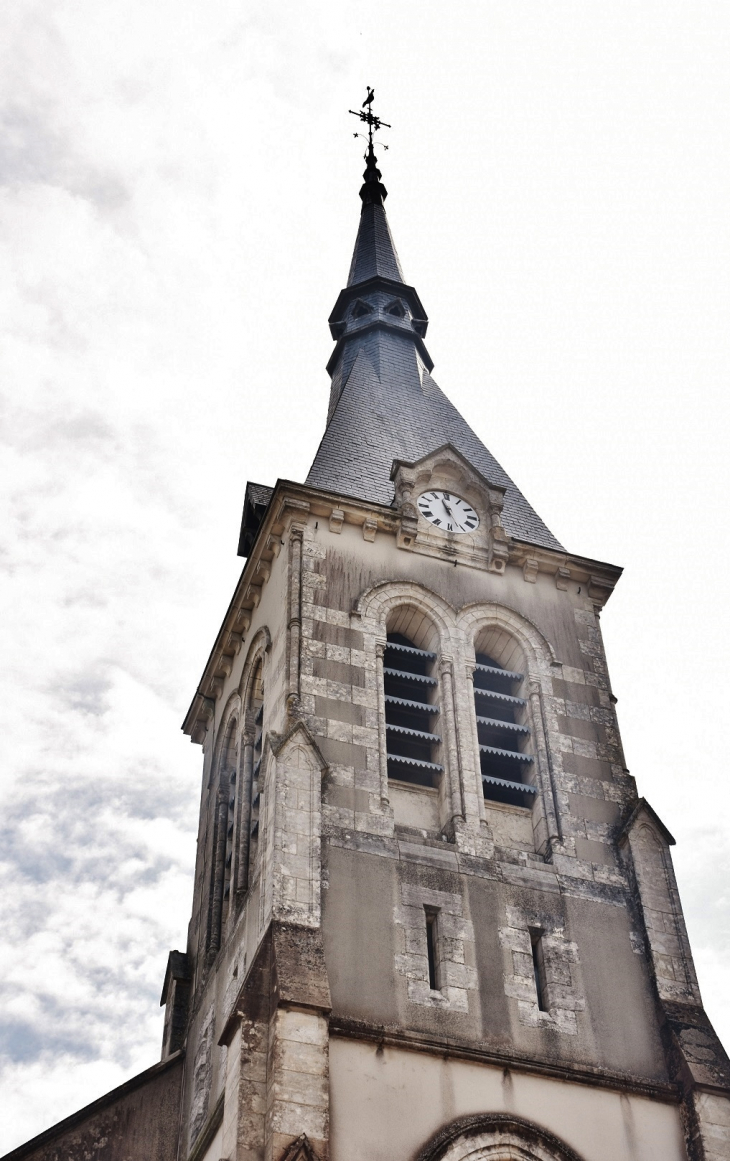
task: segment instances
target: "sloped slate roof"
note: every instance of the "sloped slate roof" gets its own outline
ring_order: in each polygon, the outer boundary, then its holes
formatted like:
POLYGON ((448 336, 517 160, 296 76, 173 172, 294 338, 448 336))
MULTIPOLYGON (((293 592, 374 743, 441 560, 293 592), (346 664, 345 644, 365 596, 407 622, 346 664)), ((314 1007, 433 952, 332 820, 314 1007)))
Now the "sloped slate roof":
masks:
POLYGON ((383 205, 365 203, 362 208, 357 236, 347 283, 348 287, 377 276, 404 282, 403 274, 383 205))
POLYGON ((488 481, 506 487, 503 520, 506 531, 516 538, 547 548, 564 550, 504 470, 422 366, 417 364, 414 348, 409 341, 376 331, 362 337, 362 343, 307 477, 308 484, 356 498, 390 505, 395 494, 390 472, 394 458, 412 463, 450 442, 488 481))

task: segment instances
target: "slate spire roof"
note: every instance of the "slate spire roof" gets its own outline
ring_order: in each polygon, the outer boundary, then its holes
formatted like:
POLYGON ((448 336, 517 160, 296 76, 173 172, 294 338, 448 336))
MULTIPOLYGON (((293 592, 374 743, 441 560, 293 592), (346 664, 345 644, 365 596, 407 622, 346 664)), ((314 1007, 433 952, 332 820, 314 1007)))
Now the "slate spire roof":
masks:
POLYGON ((308 484, 356 498, 390 505, 395 492, 389 476, 394 459, 415 462, 449 442, 489 481, 507 488, 502 518, 506 531, 515 538, 559 551, 562 547, 532 507, 432 378, 433 363, 423 342, 429 322, 414 288, 406 285, 383 205, 387 194, 370 145, 360 196, 363 204, 347 286, 340 294, 328 322, 336 345, 327 367, 332 379, 327 426, 307 479, 308 484))

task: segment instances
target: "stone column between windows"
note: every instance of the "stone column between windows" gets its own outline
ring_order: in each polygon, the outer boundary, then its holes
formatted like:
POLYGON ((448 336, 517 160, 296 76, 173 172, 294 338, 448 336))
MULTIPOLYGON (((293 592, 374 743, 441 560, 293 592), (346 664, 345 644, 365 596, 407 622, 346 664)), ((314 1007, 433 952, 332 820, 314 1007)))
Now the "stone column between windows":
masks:
POLYGON ((536 852, 544 855, 549 854, 553 844, 559 843, 561 839, 544 724, 544 718, 542 710, 541 689, 539 681, 533 678, 529 680, 528 693, 529 705, 536 764, 537 784, 541 805, 542 818, 534 826, 536 852))
POLYGON ((236 894, 243 894, 248 889, 251 817, 254 743, 255 737, 255 726, 248 720, 251 715, 247 710, 246 723, 242 736, 241 756, 239 764, 238 806, 237 811, 238 838, 236 860, 236 894))
POLYGON ((304 526, 300 524, 293 524, 290 531, 289 548, 288 637, 288 671, 287 710, 291 718, 298 719, 301 715, 300 686, 301 664, 301 619, 302 559, 304 526))
POLYGON ((224 790, 221 780, 218 787, 216 803, 216 813, 217 821, 215 831, 216 838, 214 855, 211 909, 211 918, 210 937, 208 951, 209 955, 212 959, 220 948, 222 919, 224 870, 228 808, 227 786, 224 790))
POLYGON ((387 738, 385 708, 384 677, 384 661, 385 643, 379 640, 376 644, 376 680, 377 700, 380 792, 381 806, 389 806, 387 755, 387 738))
POLYGON ((442 657, 439 669, 445 726, 446 775, 448 779, 449 799, 449 820, 463 820, 464 814, 461 791, 461 777, 458 742, 456 731, 454 699, 453 663, 450 658, 442 657))
MULTIPOLYGON (((479 826, 486 829, 487 825, 483 787, 481 776, 480 747, 476 717, 476 706, 474 692, 474 679, 475 663, 467 663, 465 667, 468 694, 467 699, 467 711, 469 715, 469 730, 472 740, 472 751, 474 758, 474 791, 476 795, 476 809, 479 826)), ((471 812, 467 811, 467 819, 471 812)))

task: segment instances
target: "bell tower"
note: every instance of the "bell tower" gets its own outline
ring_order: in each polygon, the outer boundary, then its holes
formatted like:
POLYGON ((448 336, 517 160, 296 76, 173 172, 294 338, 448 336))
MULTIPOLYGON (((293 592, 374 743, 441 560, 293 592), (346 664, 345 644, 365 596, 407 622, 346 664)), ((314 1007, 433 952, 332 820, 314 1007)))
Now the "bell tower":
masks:
MULTIPOLYGON (((428 319, 416 289, 407 283, 387 221, 373 135, 382 127, 370 92, 358 116, 369 130, 360 219, 349 275, 328 319, 334 344, 327 424, 305 483, 247 484, 238 552, 246 561, 183 726, 204 757, 193 909, 185 952, 171 951, 162 996, 166 1019, 161 1063, 136 1080, 138 1093, 153 1094, 104 1130, 114 1146, 108 1160, 232 1161, 730 1161, 730 1063, 703 1009, 672 866, 672 836, 639 792, 624 760, 599 620, 622 570, 566 550, 434 381, 426 340, 428 319), (164 1086, 167 1128, 149 1136, 164 1086)), ((76 1158, 62 1128, 46 1151, 32 1142, 17 1157, 76 1158)), ((129 1097, 118 1089, 106 1111, 129 1097)))
POLYGON ((566 551, 438 387, 426 345, 427 315, 416 290, 406 282, 387 219, 372 133, 380 128, 370 94, 358 116, 369 128, 360 219, 349 276, 329 318, 334 346, 327 426, 305 484, 248 485, 239 548, 247 562, 184 726, 205 755, 194 913, 185 960, 189 998, 180 1156, 275 1161, 296 1156, 370 1159, 567 1158, 678 1161, 730 1157, 730 1064, 703 1011, 671 862, 672 836, 637 790, 623 757, 599 619, 622 570, 566 551))

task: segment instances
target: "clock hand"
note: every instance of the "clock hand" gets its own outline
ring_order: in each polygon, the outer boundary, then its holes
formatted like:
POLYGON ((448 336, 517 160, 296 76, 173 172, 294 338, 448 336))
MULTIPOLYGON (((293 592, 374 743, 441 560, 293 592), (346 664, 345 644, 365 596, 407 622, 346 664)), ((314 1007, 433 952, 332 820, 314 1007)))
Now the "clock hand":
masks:
POLYGON ((442 499, 442 503, 448 515, 453 519, 453 514, 450 507, 449 506, 446 502, 446 501, 442 499))

